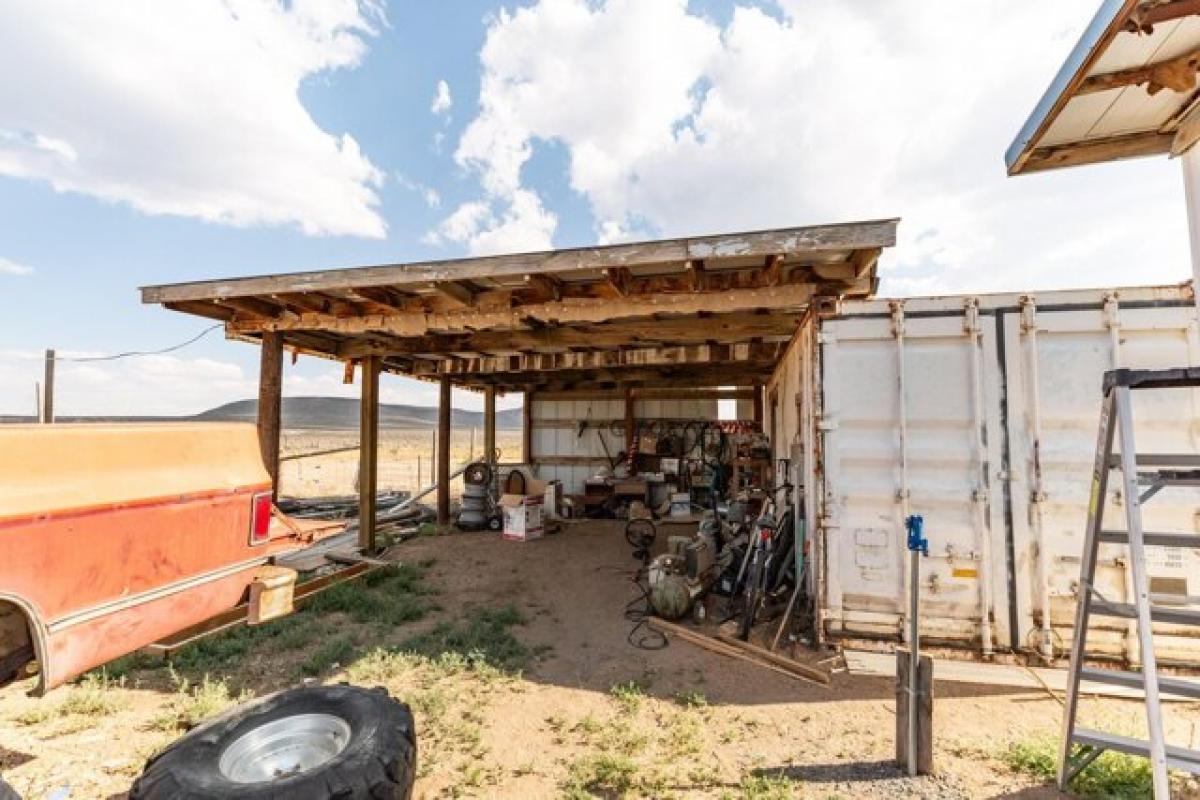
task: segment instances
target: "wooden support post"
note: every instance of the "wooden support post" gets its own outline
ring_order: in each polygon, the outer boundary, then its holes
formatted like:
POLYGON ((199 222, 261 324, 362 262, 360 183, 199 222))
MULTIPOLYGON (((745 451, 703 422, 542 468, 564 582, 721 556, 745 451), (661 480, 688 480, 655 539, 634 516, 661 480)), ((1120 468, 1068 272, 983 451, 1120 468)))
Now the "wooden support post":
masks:
POLYGON ((379 356, 367 356, 362 359, 362 376, 360 420, 359 509, 359 546, 366 555, 376 550, 376 512, 377 490, 379 387, 380 361, 379 356))
POLYGON ((532 410, 534 393, 531 391, 524 392, 523 409, 523 462, 532 466, 534 458, 532 441, 533 439, 533 421, 532 410))
POLYGON ((763 420, 763 405, 764 401, 763 392, 763 386, 757 383, 754 387, 753 414, 753 421, 761 427, 763 420))
POLYGON ((495 464, 496 436, 496 390, 494 386, 485 387, 484 401, 484 461, 489 464, 495 464))
POLYGON ((46 349, 45 354, 45 360, 42 405, 42 423, 54 423, 54 382, 56 357, 54 349, 46 349))
MULTIPOLYGON (((635 436, 635 428, 636 424, 634 410, 634 397, 632 388, 626 388, 624 399, 624 420, 625 442, 625 451, 627 455, 633 452, 635 436)), ((631 477, 634 474, 632 460, 629 465, 631 477)))
POLYGON ((436 473, 437 487, 437 520, 439 525, 447 525, 450 521, 450 444, 451 422, 451 385, 449 377, 443 376, 440 381, 438 416, 436 473))
MULTIPOLYGON (((918 775, 927 775, 933 772, 933 662, 929 655, 920 655, 917 673, 916 731, 917 749, 915 766, 918 775)), ((896 763, 905 769, 908 765, 909 719, 909 677, 911 670, 911 657, 907 648, 898 648, 896 652, 897 658, 897 677, 895 687, 896 703, 896 763)))
POLYGON ((281 395, 282 391, 283 337, 280 333, 269 332, 262 334, 260 358, 259 392, 257 410, 257 423, 261 457, 271 478, 273 494, 277 499, 279 492, 279 478, 281 423, 281 395))

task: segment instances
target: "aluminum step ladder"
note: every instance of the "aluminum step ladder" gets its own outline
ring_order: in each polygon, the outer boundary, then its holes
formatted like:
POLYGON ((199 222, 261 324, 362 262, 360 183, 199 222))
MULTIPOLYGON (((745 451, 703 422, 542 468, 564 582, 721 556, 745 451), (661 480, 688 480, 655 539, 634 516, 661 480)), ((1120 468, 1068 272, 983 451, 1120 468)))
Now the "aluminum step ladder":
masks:
POLYGON ((1072 779, 1106 750, 1147 757, 1151 763, 1155 799, 1170 798, 1168 767, 1200 775, 1200 752, 1166 745, 1160 696, 1164 693, 1200 699, 1200 682, 1159 675, 1151 628, 1153 622, 1200 626, 1200 608, 1162 605, 1161 598, 1150 594, 1145 554, 1145 546, 1200 548, 1198 534, 1144 532, 1140 508, 1162 490, 1174 486, 1200 487, 1200 455, 1137 455, 1131 403, 1132 391, 1200 387, 1200 368, 1160 370, 1113 369, 1104 375, 1104 394, 1098 434, 1067 687, 1058 778, 1059 789, 1065 790, 1072 779), (1080 687, 1083 681, 1143 690, 1149 737, 1146 741, 1076 726, 1080 687), (1088 622, 1093 615, 1135 620, 1142 661, 1141 673, 1084 666, 1088 622), (1133 594, 1133 603, 1114 602, 1102 596, 1093 584, 1100 543, 1128 545, 1133 594), (1105 529, 1103 519, 1109 475, 1114 470, 1120 470, 1126 522, 1125 530, 1105 529), (1112 452, 1115 436, 1119 445, 1119 454, 1112 452))

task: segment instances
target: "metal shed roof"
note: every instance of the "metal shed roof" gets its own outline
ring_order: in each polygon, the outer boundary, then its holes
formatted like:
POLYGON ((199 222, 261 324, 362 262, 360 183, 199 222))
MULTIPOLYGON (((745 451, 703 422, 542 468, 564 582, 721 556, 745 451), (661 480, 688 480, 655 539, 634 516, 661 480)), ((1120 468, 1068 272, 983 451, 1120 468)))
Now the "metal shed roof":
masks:
POLYGON ((507 391, 630 386, 746 385, 766 381, 797 324, 798 317, 816 298, 865 297, 875 291, 877 259, 883 247, 894 245, 898 220, 890 219, 478 258, 317 271, 144 287, 142 301, 224 322, 229 336, 251 340, 278 333, 296 351, 350 361, 370 355, 381 356, 385 370, 427 379, 446 377, 461 386, 507 391))
POLYGON ((1195 113, 1198 96, 1196 74, 1200 61, 1200 0, 1105 0, 1005 155, 1008 173, 1014 175, 1061 167, 1158 154, 1183 152, 1200 137, 1200 114, 1195 113))

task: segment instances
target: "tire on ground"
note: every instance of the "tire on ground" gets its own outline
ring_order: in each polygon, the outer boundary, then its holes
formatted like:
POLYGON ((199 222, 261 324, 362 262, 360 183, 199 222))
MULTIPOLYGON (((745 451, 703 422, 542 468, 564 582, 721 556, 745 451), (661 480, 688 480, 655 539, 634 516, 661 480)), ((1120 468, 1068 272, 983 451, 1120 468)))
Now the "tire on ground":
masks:
POLYGON ((198 727, 149 760, 143 774, 135 781, 129 796, 133 800, 197 800, 201 798, 248 798, 252 800, 328 800, 356 800, 360 798, 410 800, 416 765, 415 725, 409 707, 391 698, 385 690, 338 685, 287 690, 234 709, 198 727), (299 715, 328 715, 339 718, 349 729, 349 735, 339 753, 311 769, 253 782, 236 781, 221 764, 222 755, 245 735, 274 721, 299 715))

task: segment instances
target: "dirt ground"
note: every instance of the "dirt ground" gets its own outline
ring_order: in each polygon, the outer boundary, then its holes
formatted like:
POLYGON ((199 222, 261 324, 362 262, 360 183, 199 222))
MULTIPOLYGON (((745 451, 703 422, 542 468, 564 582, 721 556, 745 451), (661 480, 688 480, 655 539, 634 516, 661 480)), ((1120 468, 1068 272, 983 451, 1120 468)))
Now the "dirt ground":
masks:
MULTIPOLYGON (((354 494, 358 467, 358 452, 354 449, 305 458, 293 458, 298 455, 355 447, 359 438, 357 430, 305 430, 287 429, 281 435, 281 490, 284 495, 298 497, 313 497, 354 494)), ((384 491, 404 490, 413 491, 432 483, 434 435, 432 430, 385 430, 380 431, 379 464, 379 490, 384 491)), ((483 431, 459 428, 451 430, 451 465, 458 465, 483 456, 483 431)), ((497 430, 496 443, 503 461, 519 462, 522 457, 522 434, 520 430, 497 430)), ((461 479, 452 482, 452 496, 461 495, 461 479)))
MULTIPOLYGON (((0 689, 0 771, 25 798, 121 798, 148 755, 174 739, 183 729, 246 694, 260 694, 309 680, 386 686, 415 709, 419 738, 417 797, 577 798, 593 796, 741 798, 1059 798, 1043 779, 1010 770, 1012 746, 1053 737, 1060 722, 1061 706, 1041 690, 937 682, 935 712, 936 775, 910 780, 893 766, 894 696, 890 678, 837 674, 830 689, 797 681, 675 641, 663 650, 640 650, 627 642, 631 626, 622 612, 636 593, 629 580, 636 567, 616 523, 576 524, 540 541, 513 544, 488 533, 419 538, 395 547, 391 555, 418 568, 370 590, 392 592, 367 601, 351 593, 278 623, 277 628, 228 637, 178 659, 171 669, 126 659, 101 680, 95 677, 39 700, 24 696, 25 684, 0 689)), ((1089 700, 1088 715, 1119 726, 1135 723, 1139 706, 1127 700, 1089 700)), ((1171 704, 1172 739, 1186 745, 1200 726, 1200 705, 1171 704)))

